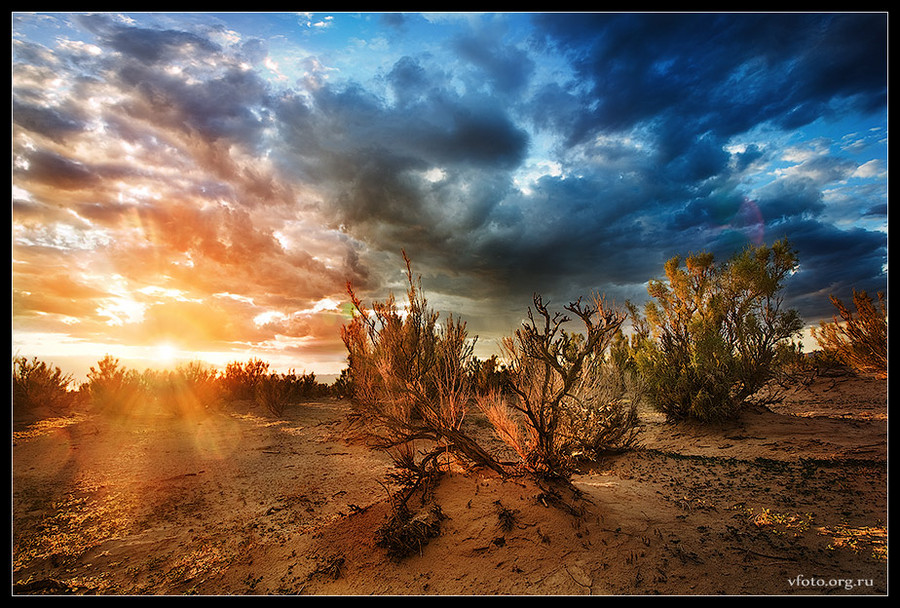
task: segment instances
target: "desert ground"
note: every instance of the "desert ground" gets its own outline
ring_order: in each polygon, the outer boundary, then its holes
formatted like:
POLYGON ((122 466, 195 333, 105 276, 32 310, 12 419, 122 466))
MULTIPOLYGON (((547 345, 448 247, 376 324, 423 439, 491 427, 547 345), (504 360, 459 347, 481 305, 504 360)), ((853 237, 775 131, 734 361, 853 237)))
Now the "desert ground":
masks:
MULTIPOLYGON (((887 381, 849 377, 825 377, 791 390, 780 406, 748 411, 741 419, 721 425, 671 424, 657 413, 641 411, 641 447, 585 465, 573 476, 571 486, 556 487, 524 477, 501 478, 485 471, 448 472, 427 495, 409 504, 432 516, 435 534, 409 556, 398 560, 376 543, 376 532, 386 519, 395 490, 387 480, 392 464, 385 454, 369 449, 346 423, 347 401, 331 400, 290 406, 279 419, 247 405, 188 420, 151 412, 113 420, 89 412, 57 413, 12 421, 11 520, 12 594, 183 595, 626 595, 887 595, 887 381)), ((483 419, 473 412, 466 424, 492 449, 500 449, 483 419)))

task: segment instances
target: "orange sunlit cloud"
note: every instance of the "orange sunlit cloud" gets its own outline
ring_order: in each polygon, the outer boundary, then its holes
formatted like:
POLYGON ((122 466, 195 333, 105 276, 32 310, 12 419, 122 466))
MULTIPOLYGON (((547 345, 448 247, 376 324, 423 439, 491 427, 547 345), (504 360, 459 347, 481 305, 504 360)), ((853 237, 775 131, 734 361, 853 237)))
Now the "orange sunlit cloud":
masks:
MULTIPOLYGON (((107 352, 135 353, 135 347, 145 347, 149 359, 164 343, 183 355, 218 353, 218 359, 238 358, 255 351, 277 358, 300 345, 326 344, 335 354, 319 369, 329 374, 339 370, 339 338, 330 315, 297 315, 320 302, 342 297, 348 274, 339 266, 347 243, 290 204, 298 194, 275 177, 264 160, 250 158, 221 144, 178 129, 137 93, 108 95, 104 84, 83 82, 81 96, 69 98, 74 110, 96 117, 98 126, 66 134, 62 143, 41 137, 40 131, 16 127, 13 137, 18 195, 14 205, 14 319, 18 349, 29 351, 31 333, 55 333, 81 343, 96 361, 107 352), (253 320, 270 311, 279 314, 278 323, 259 324, 253 320), (117 123, 115 138, 100 123, 117 123)), ((38 85, 39 75, 29 74, 17 82, 38 85)), ((293 365, 303 367, 302 357, 293 365)))

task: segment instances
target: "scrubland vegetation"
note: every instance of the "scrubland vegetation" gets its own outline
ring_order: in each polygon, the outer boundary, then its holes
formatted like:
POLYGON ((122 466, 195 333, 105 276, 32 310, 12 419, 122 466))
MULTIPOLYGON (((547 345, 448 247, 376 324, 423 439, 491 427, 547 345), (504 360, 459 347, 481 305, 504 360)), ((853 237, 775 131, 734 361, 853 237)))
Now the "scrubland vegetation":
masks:
MULTIPOLYGON (((806 360, 798 344, 803 322, 796 311, 783 308, 783 284, 798 267, 797 255, 785 240, 770 246, 748 247, 727 261, 717 262, 709 252, 670 259, 665 266, 666 279, 649 282, 650 299, 642 313, 630 302, 617 309, 598 293, 554 311, 536 294, 523 325, 503 342, 502 365, 475 361, 464 322, 451 317, 442 325, 429 307, 407 257, 407 304, 402 310, 393 297, 366 307, 349 286, 357 315, 342 333, 348 354, 353 415, 376 440, 375 445, 392 452, 399 467, 412 472, 412 482, 444 463, 437 455, 452 455, 468 463, 506 470, 460 431, 467 409, 474 405, 484 412, 498 435, 520 457, 519 468, 544 477, 565 479, 577 460, 628 448, 637 440, 635 406, 643 398, 672 420, 693 419, 708 423, 736 417, 749 404, 777 400, 777 390, 760 395, 763 388, 786 375, 801 373, 828 359, 851 361, 868 353, 878 331, 869 308, 860 308, 864 320, 822 327, 830 342, 824 358, 806 360), (422 452, 415 444, 424 440, 432 441, 431 451, 422 452), (631 316, 631 334, 626 336, 622 325, 631 316), (842 342, 835 336, 847 332, 842 342), (571 329, 573 318, 581 323, 571 329)), ((886 337, 886 315, 881 320, 886 337)))
POLYGON ((804 356, 797 341, 803 323, 796 311, 783 308, 782 289, 799 262, 786 240, 770 246, 751 246, 722 263, 707 252, 672 258, 665 265, 665 279, 650 280, 644 311, 629 301, 616 308, 600 293, 571 303, 554 312, 537 293, 521 327, 503 341, 501 354, 482 361, 472 355, 476 338, 469 337, 464 320, 451 316, 443 320, 431 309, 406 253, 407 301, 401 304, 393 296, 367 307, 348 284, 356 315, 340 332, 348 353, 348 366, 332 386, 321 384, 312 373, 275 373, 265 361, 230 362, 222 372, 195 361, 168 371, 130 371, 109 355, 90 368, 86 383, 76 387, 71 376, 43 361, 13 358, 13 395, 16 412, 38 407, 63 408, 80 404, 110 415, 126 415, 140 408, 160 408, 179 416, 197 415, 236 402, 252 402, 277 417, 288 404, 327 397, 350 398, 349 416, 367 435, 373 447, 389 452, 408 488, 452 464, 487 467, 506 474, 521 470, 546 478, 565 479, 578 461, 629 448, 638 440, 636 406, 642 399, 672 420, 719 421, 737 416, 747 404, 777 400, 777 391, 760 391, 786 375, 815 374, 828 367, 846 366, 861 374, 887 377, 887 315, 885 294, 878 294, 878 306, 863 292, 854 292, 855 313, 832 295, 838 314, 813 332, 822 351, 804 356), (472 407, 483 413, 499 438, 518 455, 518 463, 503 463, 463 432, 462 424, 472 407))
POLYGON ((814 333, 822 352, 804 356, 797 342, 803 323, 796 311, 784 309, 781 292, 799 262, 788 242, 749 248, 722 263, 706 252, 672 259, 665 265, 665 278, 649 282, 649 300, 642 311, 630 301, 615 307, 603 294, 594 293, 555 310, 536 293, 520 327, 503 341, 501 354, 482 361, 473 355, 475 342, 462 319, 452 316, 443 320, 431 309, 406 253, 406 302, 390 298, 367 306, 348 284, 356 315, 340 330, 348 355, 348 366, 333 385, 323 385, 312 373, 276 373, 261 359, 230 363, 222 371, 194 362, 169 371, 131 371, 108 355, 91 368, 86 382, 76 387, 72 377, 42 361, 13 358, 13 411, 82 407, 114 418, 152 409, 185 418, 226 410, 233 403, 251 403, 277 418, 288 405, 330 397, 348 400, 347 418, 374 448, 390 455, 396 487, 391 518, 377 533, 381 545, 397 558, 427 542, 440 526, 441 513, 432 505, 416 513, 409 499, 428 492, 443 473, 455 467, 488 469, 503 477, 526 475, 542 483, 565 484, 580 464, 634 448, 640 439, 637 405, 646 403, 673 422, 688 419, 709 423, 735 418, 751 404, 773 402, 779 392, 765 389, 788 377, 810 376, 834 366, 847 366, 858 373, 886 377, 887 321, 885 297, 879 293, 877 308, 864 292, 854 292, 855 314, 832 296, 838 314, 814 333), (504 460, 467 433, 465 422, 475 413, 482 415, 496 436, 517 458, 504 460))
POLYGON ((845 322, 822 330, 830 339, 825 358, 805 360, 798 342, 803 323, 797 312, 783 308, 783 284, 798 267, 797 255, 785 240, 770 246, 749 247, 721 264, 709 252, 673 258, 665 266, 666 279, 650 281, 649 300, 642 315, 632 303, 616 309, 600 293, 575 301, 554 312, 537 293, 523 325, 503 342, 502 365, 476 363, 464 322, 450 317, 442 324, 428 305, 404 252, 408 284, 406 307, 401 307, 392 296, 367 308, 348 285, 357 314, 341 333, 348 351, 352 415, 373 440, 373 445, 390 453, 406 489, 387 527, 399 539, 413 519, 406 505, 411 494, 454 464, 488 467, 506 474, 525 472, 543 480, 567 481, 578 462, 633 447, 638 438, 637 403, 643 398, 672 421, 691 419, 709 423, 735 418, 751 403, 771 403, 778 400, 778 391, 760 392, 786 376, 807 374, 824 360, 852 362, 864 350, 857 342, 873 342, 880 324, 871 322, 873 314, 859 303, 865 321, 856 322, 844 315, 845 322), (497 436, 517 453, 519 462, 502 464, 463 432, 462 422, 473 405, 485 414, 497 436), (632 320, 630 337, 621 329, 629 315, 632 320))
POLYGON ((199 362, 190 362, 169 370, 148 369, 141 372, 123 366, 117 358, 107 355, 90 368, 86 382, 76 386, 71 375, 66 375, 58 368, 39 360, 16 356, 13 361, 13 405, 15 413, 24 413, 40 408, 56 411, 79 407, 113 417, 152 412, 162 412, 181 417, 199 416, 226 408, 233 403, 250 402, 277 416, 290 404, 331 396, 336 389, 317 381, 314 373, 297 373, 292 370, 286 373, 270 371, 268 363, 256 359, 229 363, 223 372, 199 362))

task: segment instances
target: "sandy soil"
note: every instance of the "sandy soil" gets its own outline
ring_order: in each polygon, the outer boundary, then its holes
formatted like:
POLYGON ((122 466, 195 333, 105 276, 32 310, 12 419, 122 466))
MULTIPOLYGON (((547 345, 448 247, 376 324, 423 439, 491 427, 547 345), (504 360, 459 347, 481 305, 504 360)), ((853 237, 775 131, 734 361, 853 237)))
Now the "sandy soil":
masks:
MULTIPOLYGON (((484 472, 448 474, 434 489, 423 509, 439 508, 440 533, 409 558, 393 561, 374 539, 390 510, 389 459, 354 439, 345 426, 346 402, 332 401, 294 406, 279 420, 252 410, 224 412, 193 421, 149 414, 127 420, 109 420, 89 413, 14 421, 12 455, 12 594, 227 595, 276 594, 339 595, 523 595, 640 594, 877 595, 887 594, 887 387, 884 381, 826 377, 792 392, 779 408, 749 412, 739 421, 713 427, 666 423, 659 415, 643 411, 642 448, 597 462, 576 474, 571 488, 544 487, 527 478, 502 479, 484 472)), ((490 435, 484 422, 473 415, 470 431, 490 435)))

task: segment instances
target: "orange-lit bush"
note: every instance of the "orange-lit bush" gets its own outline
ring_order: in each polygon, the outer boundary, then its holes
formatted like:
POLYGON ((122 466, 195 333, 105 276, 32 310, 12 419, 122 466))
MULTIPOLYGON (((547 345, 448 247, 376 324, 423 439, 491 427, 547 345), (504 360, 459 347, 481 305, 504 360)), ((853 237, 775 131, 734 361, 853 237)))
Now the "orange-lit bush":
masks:
POLYGON ((254 399, 257 384, 264 378, 269 375, 269 363, 253 358, 245 363, 236 361, 228 363, 220 381, 226 396, 233 400, 250 400, 254 399))
POLYGON ((146 397, 147 392, 139 374, 133 370, 129 370, 119 366, 119 360, 107 354, 103 359, 99 361, 96 368, 92 366, 87 376, 88 380, 84 387, 94 408, 104 413, 115 415, 127 414, 132 412, 141 399, 146 397))
POLYGON ((157 397, 164 401, 164 405, 171 412, 180 417, 195 417, 204 415, 215 409, 222 397, 222 392, 217 371, 198 362, 192 362, 177 367, 174 371, 167 372, 161 382, 158 382, 157 397))
POLYGON ((818 330, 813 330, 813 334, 820 347, 827 355, 845 363, 859 373, 883 378, 887 378, 887 315, 886 298, 884 293, 878 293, 878 305, 863 291, 853 290, 853 301, 856 314, 839 299, 832 295, 829 299, 839 312, 833 318, 833 322, 821 322, 818 330))
POLYGON ((623 400, 624 392, 610 382, 617 379, 606 363, 606 353, 625 317, 621 312, 609 308, 602 297, 596 296, 588 305, 578 300, 564 309, 582 321, 584 333, 569 333, 563 327, 571 318, 563 313, 551 313, 539 296, 534 296, 534 310, 529 309, 528 320, 514 335, 504 341, 504 354, 509 363, 509 394, 505 396, 496 391, 480 396, 478 402, 492 424, 498 436, 517 452, 528 470, 546 478, 568 478, 576 456, 593 456, 607 450, 628 447, 635 439, 637 418, 634 407, 623 400))
POLYGON ((260 378, 255 382, 254 401, 275 416, 281 416, 289 402, 290 398, 289 391, 289 385, 285 378, 277 373, 274 373, 260 378))
POLYGON ((75 401, 76 394, 68 389, 74 380, 71 375, 63 374, 58 367, 53 367, 44 362, 34 358, 30 361, 24 357, 16 356, 13 361, 13 407, 15 412, 30 411, 43 406, 54 410, 71 406, 75 401))
POLYGON ((361 425, 375 446, 391 455, 406 484, 412 487, 432 472, 441 469, 445 458, 468 464, 483 465, 502 470, 492 457, 461 431, 461 427, 472 393, 470 378, 466 372, 472 357, 473 344, 468 340, 465 323, 451 317, 442 324, 437 323, 439 315, 429 308, 418 281, 413 279, 411 264, 405 253, 408 304, 402 311, 392 295, 384 302, 375 302, 369 311, 348 284, 348 291, 357 312, 351 322, 342 327, 342 338, 348 351, 350 384, 353 388, 352 415, 361 425))

